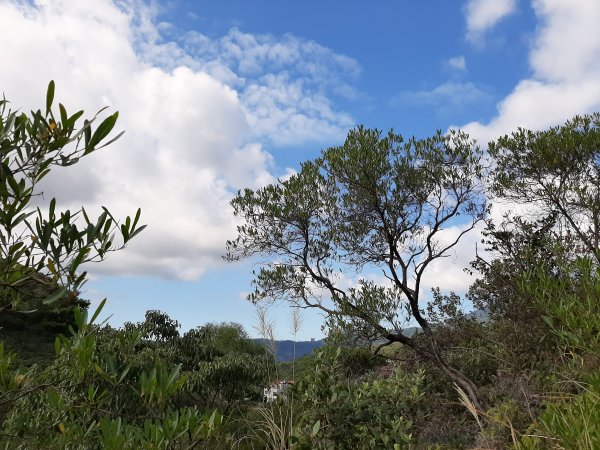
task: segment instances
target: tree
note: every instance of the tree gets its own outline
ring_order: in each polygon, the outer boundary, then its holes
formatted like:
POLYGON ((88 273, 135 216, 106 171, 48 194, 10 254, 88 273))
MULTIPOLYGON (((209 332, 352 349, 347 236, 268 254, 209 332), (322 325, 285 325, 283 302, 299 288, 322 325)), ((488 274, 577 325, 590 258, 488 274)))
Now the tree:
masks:
POLYGON ((55 85, 51 80, 47 90, 45 111, 32 111, 29 115, 11 110, 6 99, 0 100, 0 314, 31 308, 31 304, 23 303, 34 292, 41 291, 45 297, 37 299, 36 308, 43 299, 47 304, 62 299, 69 293, 75 298, 86 277, 86 272, 80 270, 82 264, 103 259, 110 252, 123 248, 127 242, 146 227, 137 225, 142 211, 138 210, 133 220, 128 216, 121 225, 105 207, 97 219, 90 218, 84 207, 74 212, 68 210, 56 212, 56 199, 52 198, 46 206, 34 208, 33 201, 42 194, 37 189, 38 183, 56 166, 72 166, 82 158, 110 144, 120 137, 121 133, 107 141, 118 117, 117 111, 103 119, 96 129, 92 129, 102 110, 92 118, 81 121, 83 110, 69 115, 64 105, 58 104, 58 113, 53 108, 55 85), (120 244, 115 238, 119 234, 120 244))
POLYGON ((250 339, 241 325, 235 323, 207 324, 192 329, 180 335, 179 330, 180 324, 161 311, 151 310, 146 312, 144 321, 139 323, 126 323, 123 330, 115 330, 108 326, 103 328, 99 338, 106 353, 116 355, 115 360, 123 366, 130 365, 133 371, 150 370, 157 359, 170 366, 179 367, 186 380, 179 402, 188 403, 205 411, 211 411, 218 407, 221 412, 228 413, 234 406, 238 406, 248 398, 261 398, 263 385, 267 382, 266 369, 262 346, 250 339), (120 338, 124 333, 130 336, 140 336, 134 348, 123 347, 123 342, 120 338))
POLYGON ((577 116, 563 125, 536 132, 520 128, 515 132, 490 143, 489 151, 496 165, 493 174, 493 191, 498 197, 519 203, 534 205, 533 214, 545 216, 554 220, 544 232, 558 237, 571 248, 574 253, 588 253, 600 262, 599 246, 600 242, 600 112, 592 115, 577 116))
POLYGON ((440 132, 424 140, 411 139, 405 142, 401 136, 390 131, 385 137, 380 131, 359 127, 350 131, 343 146, 326 149, 320 158, 303 164, 300 172, 290 178, 254 191, 249 189, 239 193, 232 202, 235 216, 245 221, 238 228, 238 238, 227 243, 227 259, 232 261, 255 255, 268 257, 254 279, 256 290, 250 297, 252 301, 285 299, 301 307, 318 308, 327 315, 330 327, 384 340, 388 343, 399 342, 411 348, 421 357, 431 361, 464 390, 480 409, 484 406, 473 382, 446 362, 439 349, 434 331, 421 310, 421 288, 426 271, 433 261, 446 257, 459 240, 486 216, 487 206, 483 191, 484 169, 481 160, 482 153, 464 133, 455 130, 444 136, 440 132), (355 287, 343 288, 341 274, 358 272, 365 267, 379 267, 390 282, 387 286, 361 279, 355 287), (412 317, 422 329, 425 339, 416 340, 402 334, 403 327, 412 317), (443 240, 441 232, 450 224, 463 226, 455 238, 443 240))
POLYGON ((225 413, 248 398, 262 398, 262 389, 267 381, 267 365, 275 361, 265 361, 263 347, 250 339, 241 325, 234 323, 223 323, 219 324, 207 324, 188 331, 181 338, 177 347, 178 357, 183 364, 183 368, 192 372, 189 382, 190 394, 195 402, 211 409, 217 406, 225 413))

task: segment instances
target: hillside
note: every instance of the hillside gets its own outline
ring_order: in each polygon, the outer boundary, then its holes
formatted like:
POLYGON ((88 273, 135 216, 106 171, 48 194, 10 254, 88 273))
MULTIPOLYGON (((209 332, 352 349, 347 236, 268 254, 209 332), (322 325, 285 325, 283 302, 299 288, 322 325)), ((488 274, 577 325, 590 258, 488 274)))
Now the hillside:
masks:
MULTIPOLYGON (((295 359, 294 356, 294 341, 290 340, 279 340, 274 342, 276 349, 276 358, 277 362, 285 362, 294 360, 310 354, 315 350, 325 345, 325 340, 303 341, 296 341, 295 354, 295 359)), ((420 329, 417 327, 411 327, 404 330, 404 334, 409 337, 411 337, 420 329)), ((271 347, 271 341, 260 338, 254 340, 262 344, 271 347)), ((358 345, 365 345, 367 344, 362 344, 358 343, 358 345)))
MULTIPOLYGON (((276 356, 277 362, 285 362, 294 360, 294 341, 290 340, 282 340, 280 341, 274 341, 276 349, 276 356)), ((295 360, 313 352, 313 350, 317 349, 325 345, 325 340, 316 340, 312 341, 295 341, 295 360)), ((255 341, 265 345, 271 346, 271 342, 264 339, 254 339, 255 341)))

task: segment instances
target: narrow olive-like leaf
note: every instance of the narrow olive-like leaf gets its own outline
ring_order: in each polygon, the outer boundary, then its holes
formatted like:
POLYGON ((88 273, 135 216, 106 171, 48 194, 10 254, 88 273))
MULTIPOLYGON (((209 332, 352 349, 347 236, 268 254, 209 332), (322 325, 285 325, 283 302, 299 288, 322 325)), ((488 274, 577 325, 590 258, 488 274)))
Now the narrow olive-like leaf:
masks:
POLYGON ((67 287, 62 286, 64 287, 59 288, 55 293, 43 300, 43 304, 51 304, 63 298, 67 292, 67 287))
POLYGON ((52 259, 48 259, 47 263, 47 267, 51 274, 52 273, 54 275, 58 275, 55 264, 54 263, 52 259))
POLYGON ((310 436, 313 438, 317 435, 320 429, 320 420, 317 420, 313 426, 312 429, 310 436))
POLYGON ((49 217, 52 221, 55 216, 56 199, 54 198, 52 198, 50 202, 49 209, 49 217))
POLYGON ((17 216, 13 221, 12 225, 15 226, 22 222, 30 216, 36 212, 32 211, 31 212, 25 213, 23 213, 17 216))
POLYGON ((136 214, 133 222, 132 229, 136 229, 135 228, 138 222, 141 215, 141 208, 138 208, 137 212, 136 210, 136 214))
POLYGON ((101 146, 96 148, 96 149, 100 149, 105 147, 113 143, 119 139, 124 135, 125 131, 122 131, 119 133, 113 138, 101 146))
POLYGON ((46 115, 50 113, 51 107, 53 102, 55 89, 55 84, 53 79, 49 83, 47 90, 46 99, 46 115))
POLYGON ((94 236, 96 236, 100 230, 101 230, 105 223, 107 219, 108 215, 106 211, 105 210, 98 218, 94 228, 94 236))
POLYGON ((113 128, 115 124, 118 117, 118 112, 116 112, 109 116, 98 126, 96 130, 87 144, 86 152, 93 150, 98 143, 108 135, 113 128))
POLYGON ((172 370, 168 378, 167 385, 169 386, 174 382, 178 375, 180 371, 182 365, 181 364, 177 364, 172 370))
POLYGON ((45 169, 39 172, 36 177, 35 180, 37 182, 41 181, 50 171, 52 169, 48 168, 45 168, 45 169))
POLYGON ((65 127, 68 120, 68 117, 67 112, 63 104, 61 103, 59 103, 59 108, 62 126, 65 127))
POLYGON ((76 306, 73 311, 74 311, 74 316, 75 324, 77 325, 78 329, 81 329, 83 325, 83 315, 81 309, 77 306, 76 306))
POLYGON ((16 114, 13 113, 8 116, 4 125, 4 129, 6 133, 9 133, 13 128, 15 124, 16 114))
POLYGON ((86 150, 89 146, 89 143, 91 139, 91 122, 86 119, 85 121, 84 119, 84 142, 86 150))
POLYGON ((98 316, 101 312, 105 305, 107 298, 103 299, 99 306, 96 309, 90 320, 90 324, 94 323, 98 316))
POLYGON ((128 365, 123 371, 120 376, 117 382, 117 383, 121 383, 125 377, 129 372, 131 368, 131 365, 128 365))
POLYGON ((90 250, 88 247, 83 247, 85 248, 80 249, 77 255, 73 260, 70 265, 70 269, 72 273, 74 273, 84 260, 85 257, 89 254, 90 250))
POLYGON ((126 224, 122 224, 120 228, 121 229, 121 233, 125 242, 128 240, 129 234, 129 230, 126 224))
POLYGON ((61 340, 59 336, 58 335, 55 339, 55 351, 56 355, 59 355, 61 350, 61 340))
POLYGON ((69 129, 73 128, 77 120, 83 115, 84 111, 80 110, 72 115, 64 124, 63 122, 63 127, 69 129))
POLYGON ((128 240, 128 241, 130 240, 144 230, 147 226, 148 225, 144 225, 138 228, 129 235, 128 240))

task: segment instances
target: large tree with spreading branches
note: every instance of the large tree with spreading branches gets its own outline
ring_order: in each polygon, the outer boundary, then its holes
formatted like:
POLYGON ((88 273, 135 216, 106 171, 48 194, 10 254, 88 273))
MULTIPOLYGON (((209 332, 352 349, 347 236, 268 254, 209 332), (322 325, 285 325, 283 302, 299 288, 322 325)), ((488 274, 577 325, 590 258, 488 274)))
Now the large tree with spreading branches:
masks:
POLYGON ((434 364, 466 393, 478 408, 484 407, 476 386, 469 378, 447 362, 439 348, 434 330, 423 311, 423 287, 428 269, 434 261, 447 257, 463 236, 485 218, 487 207, 484 192, 484 170, 481 151, 467 135, 457 130, 445 135, 439 132, 430 138, 407 140, 391 131, 386 136, 377 130, 359 127, 350 131, 344 145, 326 149, 318 159, 304 163, 298 173, 287 179, 257 190, 245 189, 232 200, 235 216, 242 219, 237 238, 228 242, 227 258, 231 261, 260 254, 263 263, 254 280, 255 288, 250 300, 287 300, 300 307, 319 309, 327 315, 329 326, 385 343, 401 343, 434 364), (375 267, 383 271, 389 282, 379 283, 361 278, 349 288, 346 280, 375 267), (411 321, 418 322, 424 338, 414 339, 402 332, 411 321), (443 231, 452 225, 461 231, 450 236, 443 231))

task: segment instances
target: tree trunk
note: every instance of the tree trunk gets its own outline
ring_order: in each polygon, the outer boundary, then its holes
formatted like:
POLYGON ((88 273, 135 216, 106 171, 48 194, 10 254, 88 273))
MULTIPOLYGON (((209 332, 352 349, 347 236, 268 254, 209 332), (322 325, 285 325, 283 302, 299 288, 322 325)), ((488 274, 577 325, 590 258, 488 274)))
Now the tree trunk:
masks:
POLYGON ((487 410, 488 406, 481 398, 478 388, 468 377, 458 370, 449 365, 443 360, 436 358, 435 363, 459 388, 465 392, 475 407, 480 412, 484 412, 487 410))
POLYGON ((481 398, 478 387, 467 376, 457 369, 448 364, 441 355, 435 338, 429 327, 425 331, 432 350, 433 361, 439 369, 443 371, 457 386, 465 392, 478 411, 483 412, 489 407, 481 398))
POLYGON ((428 350, 418 347, 412 338, 409 338, 400 334, 386 334, 385 337, 391 341, 399 342, 411 348, 419 355, 435 364, 441 371, 461 389, 465 392, 478 411, 483 412, 488 409, 488 405, 481 398, 478 387, 465 375, 457 369, 448 364, 441 355, 435 338, 429 327, 423 328, 431 347, 428 350))

